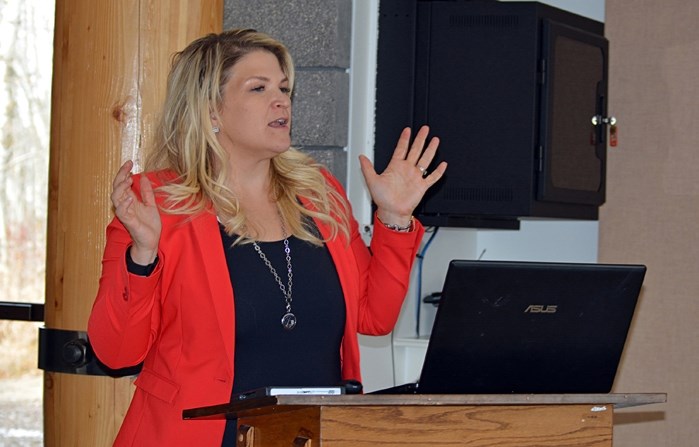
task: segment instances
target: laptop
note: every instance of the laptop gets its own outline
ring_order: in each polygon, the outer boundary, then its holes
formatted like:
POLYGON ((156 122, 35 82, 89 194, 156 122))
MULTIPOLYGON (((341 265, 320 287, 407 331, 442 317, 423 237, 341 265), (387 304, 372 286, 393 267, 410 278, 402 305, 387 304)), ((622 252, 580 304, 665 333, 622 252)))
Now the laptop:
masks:
POLYGON ((611 391, 647 267, 640 265, 452 260, 449 265, 420 376, 419 381, 373 392, 377 394, 455 394, 606 393, 611 391))

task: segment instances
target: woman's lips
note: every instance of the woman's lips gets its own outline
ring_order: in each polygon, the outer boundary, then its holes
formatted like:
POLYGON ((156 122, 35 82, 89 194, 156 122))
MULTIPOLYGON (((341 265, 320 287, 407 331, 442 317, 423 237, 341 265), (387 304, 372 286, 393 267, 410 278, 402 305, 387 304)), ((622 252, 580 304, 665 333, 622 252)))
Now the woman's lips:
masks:
POLYGON ((286 127, 286 126, 288 123, 288 119, 284 118, 280 118, 275 120, 274 120, 267 124, 270 126, 273 127, 286 127))

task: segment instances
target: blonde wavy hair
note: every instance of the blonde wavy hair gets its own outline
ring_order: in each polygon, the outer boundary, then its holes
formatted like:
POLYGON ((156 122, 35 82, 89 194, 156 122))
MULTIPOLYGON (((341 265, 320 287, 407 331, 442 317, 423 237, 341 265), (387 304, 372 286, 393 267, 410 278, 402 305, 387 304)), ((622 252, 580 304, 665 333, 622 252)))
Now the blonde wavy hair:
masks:
MULTIPOLYGON (((224 87, 235 64, 245 55, 254 51, 270 51, 276 58, 293 89, 294 69, 291 56, 284 45, 266 34, 250 29, 236 29, 199 38, 174 55, 168 79, 166 97, 154 143, 144 162, 147 171, 172 170, 178 177, 158 188, 158 193, 165 196, 164 213, 195 215, 213 208, 229 234, 239 234, 236 244, 250 242, 255 235, 234 193, 227 186, 227 170, 219 168, 226 165, 227 154, 219 143, 213 131, 210 116, 218 113, 223 102, 224 87)), ((342 235, 349 241, 349 205, 343 196, 328 183, 322 172, 324 167, 299 150, 291 148, 271 159, 271 170, 272 193, 289 233, 319 246, 325 241, 315 229, 309 218, 315 218, 328 225, 331 230, 330 239, 342 235), (310 201, 313 209, 308 209, 301 204, 300 198, 310 201)))

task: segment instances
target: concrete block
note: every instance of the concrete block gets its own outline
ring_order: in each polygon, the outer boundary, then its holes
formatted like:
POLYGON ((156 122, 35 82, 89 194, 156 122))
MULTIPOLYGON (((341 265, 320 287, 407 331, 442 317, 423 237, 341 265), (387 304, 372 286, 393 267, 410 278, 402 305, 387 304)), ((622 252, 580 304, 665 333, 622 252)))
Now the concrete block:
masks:
POLYGON ((309 146, 307 147, 299 147, 300 150, 310 155, 317 161, 327 167, 334 176, 346 187, 347 171, 347 153, 343 148, 333 147, 323 147, 309 146))
POLYGON ((304 146, 310 145, 343 147, 347 145, 349 110, 349 75, 343 71, 328 71, 304 70, 297 73, 293 102, 292 123, 292 144, 304 146))
POLYGON ((247 27, 267 33, 283 42, 289 49, 297 67, 327 67, 348 68, 350 60, 351 36, 352 0, 224 0, 224 29, 247 27))

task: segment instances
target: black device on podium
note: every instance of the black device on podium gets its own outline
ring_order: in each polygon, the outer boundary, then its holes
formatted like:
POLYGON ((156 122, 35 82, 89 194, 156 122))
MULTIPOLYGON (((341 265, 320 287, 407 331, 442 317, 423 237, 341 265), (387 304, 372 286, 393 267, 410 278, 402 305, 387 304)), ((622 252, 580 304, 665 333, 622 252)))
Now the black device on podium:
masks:
POLYGON ((455 260, 450 262, 430 338, 419 381, 374 392, 378 394, 453 394, 608 393, 612 388, 646 270, 644 265, 455 260))

